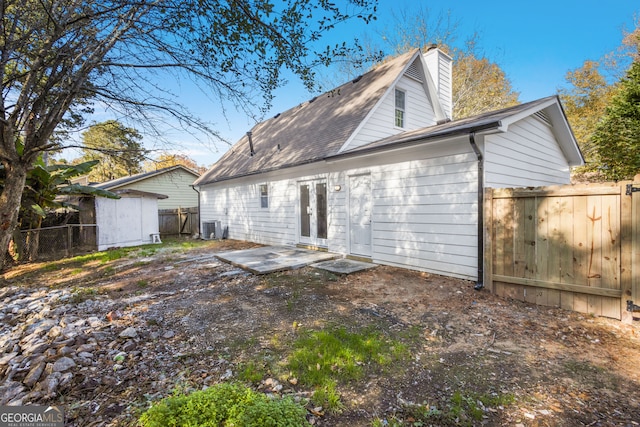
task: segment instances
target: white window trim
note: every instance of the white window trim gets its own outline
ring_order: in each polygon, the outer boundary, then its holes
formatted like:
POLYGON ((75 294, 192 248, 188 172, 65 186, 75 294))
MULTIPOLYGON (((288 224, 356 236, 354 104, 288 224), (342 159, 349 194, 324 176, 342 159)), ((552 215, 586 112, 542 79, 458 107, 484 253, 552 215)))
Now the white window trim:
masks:
POLYGON ((399 129, 407 129, 407 91, 402 88, 396 87, 394 91, 393 110, 394 111, 393 118, 393 122, 394 128, 399 129), (396 104, 397 96, 397 92, 400 92, 404 94, 404 105, 402 109, 399 109, 396 104), (397 123, 396 112, 399 110, 403 112, 403 119, 402 126, 398 126, 397 123))
POLYGON ((269 195, 269 185, 266 183, 260 183, 262 184, 258 184, 258 193, 260 204, 260 208, 263 209, 268 209, 270 204, 269 195), (262 191, 263 187, 266 188, 266 197, 263 196, 262 191), (263 200, 266 200, 266 207, 263 203, 263 200))

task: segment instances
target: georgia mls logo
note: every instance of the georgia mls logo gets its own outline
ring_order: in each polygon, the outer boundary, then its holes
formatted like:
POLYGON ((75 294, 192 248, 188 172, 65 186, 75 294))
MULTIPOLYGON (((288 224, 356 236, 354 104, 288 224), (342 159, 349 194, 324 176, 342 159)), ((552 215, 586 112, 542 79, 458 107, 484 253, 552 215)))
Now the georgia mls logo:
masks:
POLYGON ((43 406, 0 406, 0 427, 64 427, 64 413, 62 409, 57 407, 51 406, 47 407, 43 406))

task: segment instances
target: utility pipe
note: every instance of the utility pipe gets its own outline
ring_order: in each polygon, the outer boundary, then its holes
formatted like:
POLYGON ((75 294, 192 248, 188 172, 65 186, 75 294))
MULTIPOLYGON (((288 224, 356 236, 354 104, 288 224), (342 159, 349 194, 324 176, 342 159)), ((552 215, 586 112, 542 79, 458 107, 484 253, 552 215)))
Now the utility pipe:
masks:
POLYGON ((199 238, 202 238, 201 233, 201 209, 200 192, 201 191, 197 190, 195 185, 191 185, 191 188, 198 193, 198 234, 199 238))
POLYGON ((478 176, 477 180, 478 184, 477 194, 478 212, 477 232, 478 236, 477 270, 478 278, 476 285, 474 287, 475 290, 480 290, 484 288, 483 278, 484 270, 483 266, 484 258, 484 238, 483 240, 484 231, 484 159, 475 139, 475 132, 471 132, 469 135, 469 141, 478 161, 478 176))

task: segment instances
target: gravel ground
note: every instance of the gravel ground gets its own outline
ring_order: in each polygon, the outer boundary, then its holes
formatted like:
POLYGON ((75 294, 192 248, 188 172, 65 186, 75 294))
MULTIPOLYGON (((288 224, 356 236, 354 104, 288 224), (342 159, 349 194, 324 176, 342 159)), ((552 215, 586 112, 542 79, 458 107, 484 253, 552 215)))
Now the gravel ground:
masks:
MULTIPOLYGON (((257 277, 216 260, 215 252, 252 247, 245 242, 206 242, 192 247, 169 246, 131 252, 127 257, 107 262, 30 264, 5 270, 0 290, 0 404, 63 405, 70 426, 135 425, 137 417, 150 403, 177 391, 189 391, 236 379, 243 363, 283 358, 281 343, 293 339, 298 328, 318 328, 338 324, 351 328, 374 327, 408 344, 411 354, 389 373, 372 372, 364 379, 339 386, 345 409, 337 415, 311 410, 309 419, 317 426, 371 426, 374 420, 402 421, 404 425, 421 425, 410 413, 417 407, 445 409, 456 392, 466 396, 489 395, 513 396, 512 403, 484 408, 481 420, 459 419, 459 424, 527 426, 640 426, 640 321, 630 326, 611 320, 499 298, 484 291, 475 291, 471 282, 383 266, 344 277, 309 268, 257 277)), ((304 402, 312 390, 267 377, 252 385, 260 390, 290 395, 304 402)))

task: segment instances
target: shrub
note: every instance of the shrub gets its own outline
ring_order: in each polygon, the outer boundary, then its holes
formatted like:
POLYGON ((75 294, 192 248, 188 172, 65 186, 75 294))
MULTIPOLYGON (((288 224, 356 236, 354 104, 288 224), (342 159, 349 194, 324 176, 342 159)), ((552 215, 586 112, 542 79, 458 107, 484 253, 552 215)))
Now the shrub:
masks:
POLYGON ((220 384, 205 390, 194 392, 188 395, 179 395, 166 398, 149 408, 140 418, 140 424, 145 427, 176 427, 180 426, 201 427, 233 426, 242 427, 296 427, 309 426, 305 418, 306 412, 304 408, 289 398, 270 398, 249 388, 235 384, 220 384))

